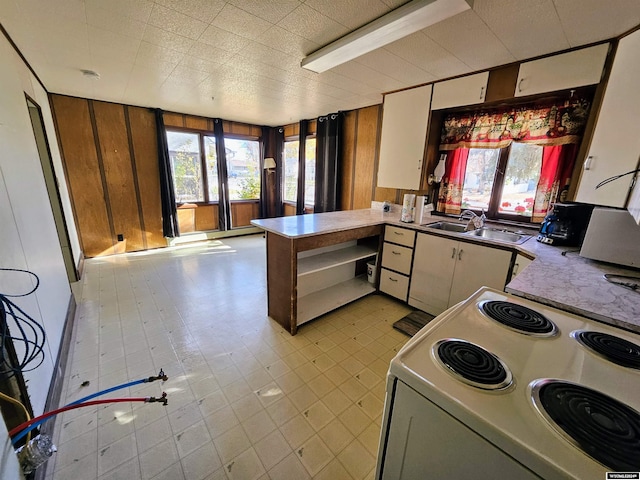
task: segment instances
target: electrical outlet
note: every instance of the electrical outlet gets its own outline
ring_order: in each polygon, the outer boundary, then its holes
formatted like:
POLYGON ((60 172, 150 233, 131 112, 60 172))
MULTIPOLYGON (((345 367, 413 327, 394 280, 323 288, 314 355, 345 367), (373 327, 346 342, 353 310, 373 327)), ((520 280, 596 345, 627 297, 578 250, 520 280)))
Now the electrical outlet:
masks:
POLYGON ((117 234, 117 241, 122 242, 120 241, 124 241, 124 235, 122 234, 117 234))

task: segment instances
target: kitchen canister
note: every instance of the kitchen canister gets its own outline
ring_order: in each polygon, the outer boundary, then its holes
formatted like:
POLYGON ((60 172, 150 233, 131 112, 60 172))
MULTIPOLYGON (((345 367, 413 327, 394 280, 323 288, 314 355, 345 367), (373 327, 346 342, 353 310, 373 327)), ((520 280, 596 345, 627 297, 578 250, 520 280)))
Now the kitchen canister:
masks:
POLYGON ((414 221, 415 205, 416 194, 405 194, 403 200, 403 204, 401 216, 401 221, 403 222, 410 223, 414 221))

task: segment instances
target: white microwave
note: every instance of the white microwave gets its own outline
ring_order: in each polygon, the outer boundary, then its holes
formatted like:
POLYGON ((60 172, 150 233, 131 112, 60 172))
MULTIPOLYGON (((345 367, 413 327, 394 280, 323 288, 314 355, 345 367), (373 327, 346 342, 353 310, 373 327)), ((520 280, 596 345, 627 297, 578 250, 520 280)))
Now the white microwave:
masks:
POLYGON ((640 268, 640 227, 634 220, 627 210, 623 210, 608 208, 594 208, 585 236, 580 253, 581 256, 592 259, 631 267, 640 268))

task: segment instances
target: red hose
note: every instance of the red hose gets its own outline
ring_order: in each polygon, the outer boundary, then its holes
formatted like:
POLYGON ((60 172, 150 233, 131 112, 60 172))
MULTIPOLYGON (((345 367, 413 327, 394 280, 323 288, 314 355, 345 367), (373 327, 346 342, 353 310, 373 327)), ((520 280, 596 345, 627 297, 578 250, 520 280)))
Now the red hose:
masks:
POLYGON ((58 414, 70 410, 95 405, 125 402, 148 402, 150 397, 135 397, 133 398, 126 398, 106 399, 90 401, 78 404, 65 406, 58 409, 47 412, 41 415, 21 424, 9 431, 9 436, 14 436, 27 427, 38 421, 58 414))

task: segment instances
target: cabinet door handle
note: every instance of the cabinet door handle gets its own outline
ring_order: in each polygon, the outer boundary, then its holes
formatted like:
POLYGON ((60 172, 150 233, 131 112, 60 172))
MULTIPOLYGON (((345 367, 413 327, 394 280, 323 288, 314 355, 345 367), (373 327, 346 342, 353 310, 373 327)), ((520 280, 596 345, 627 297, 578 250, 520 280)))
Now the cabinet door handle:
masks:
POLYGON ((451 257, 452 259, 455 258, 456 250, 455 246, 452 250, 452 255, 451 257))
POLYGON ((522 85, 525 80, 525 77, 521 78, 518 84, 518 92, 522 92, 522 85))
POLYGON ((392 254, 397 255, 401 255, 401 252, 393 251, 392 250, 392 254))
POLYGON ((398 280, 391 277, 388 277, 390 281, 395 282, 399 281, 398 280))
POLYGON ((515 262, 512 274, 513 276, 517 275, 518 269, 519 269, 519 265, 520 264, 516 263, 515 262))
POLYGON ((461 260, 461 256, 463 252, 463 249, 460 249, 458 253, 458 260, 461 260))
POLYGON ((480 90, 480 96, 479 98, 480 100, 484 100, 484 92, 485 88, 483 85, 480 90))
POLYGON ((404 234, 404 233, 396 231, 394 231, 394 234, 397 235, 403 236, 404 234))
POLYGON ((592 156, 587 156, 587 157, 584 163, 584 170, 590 170, 594 157, 592 156))

